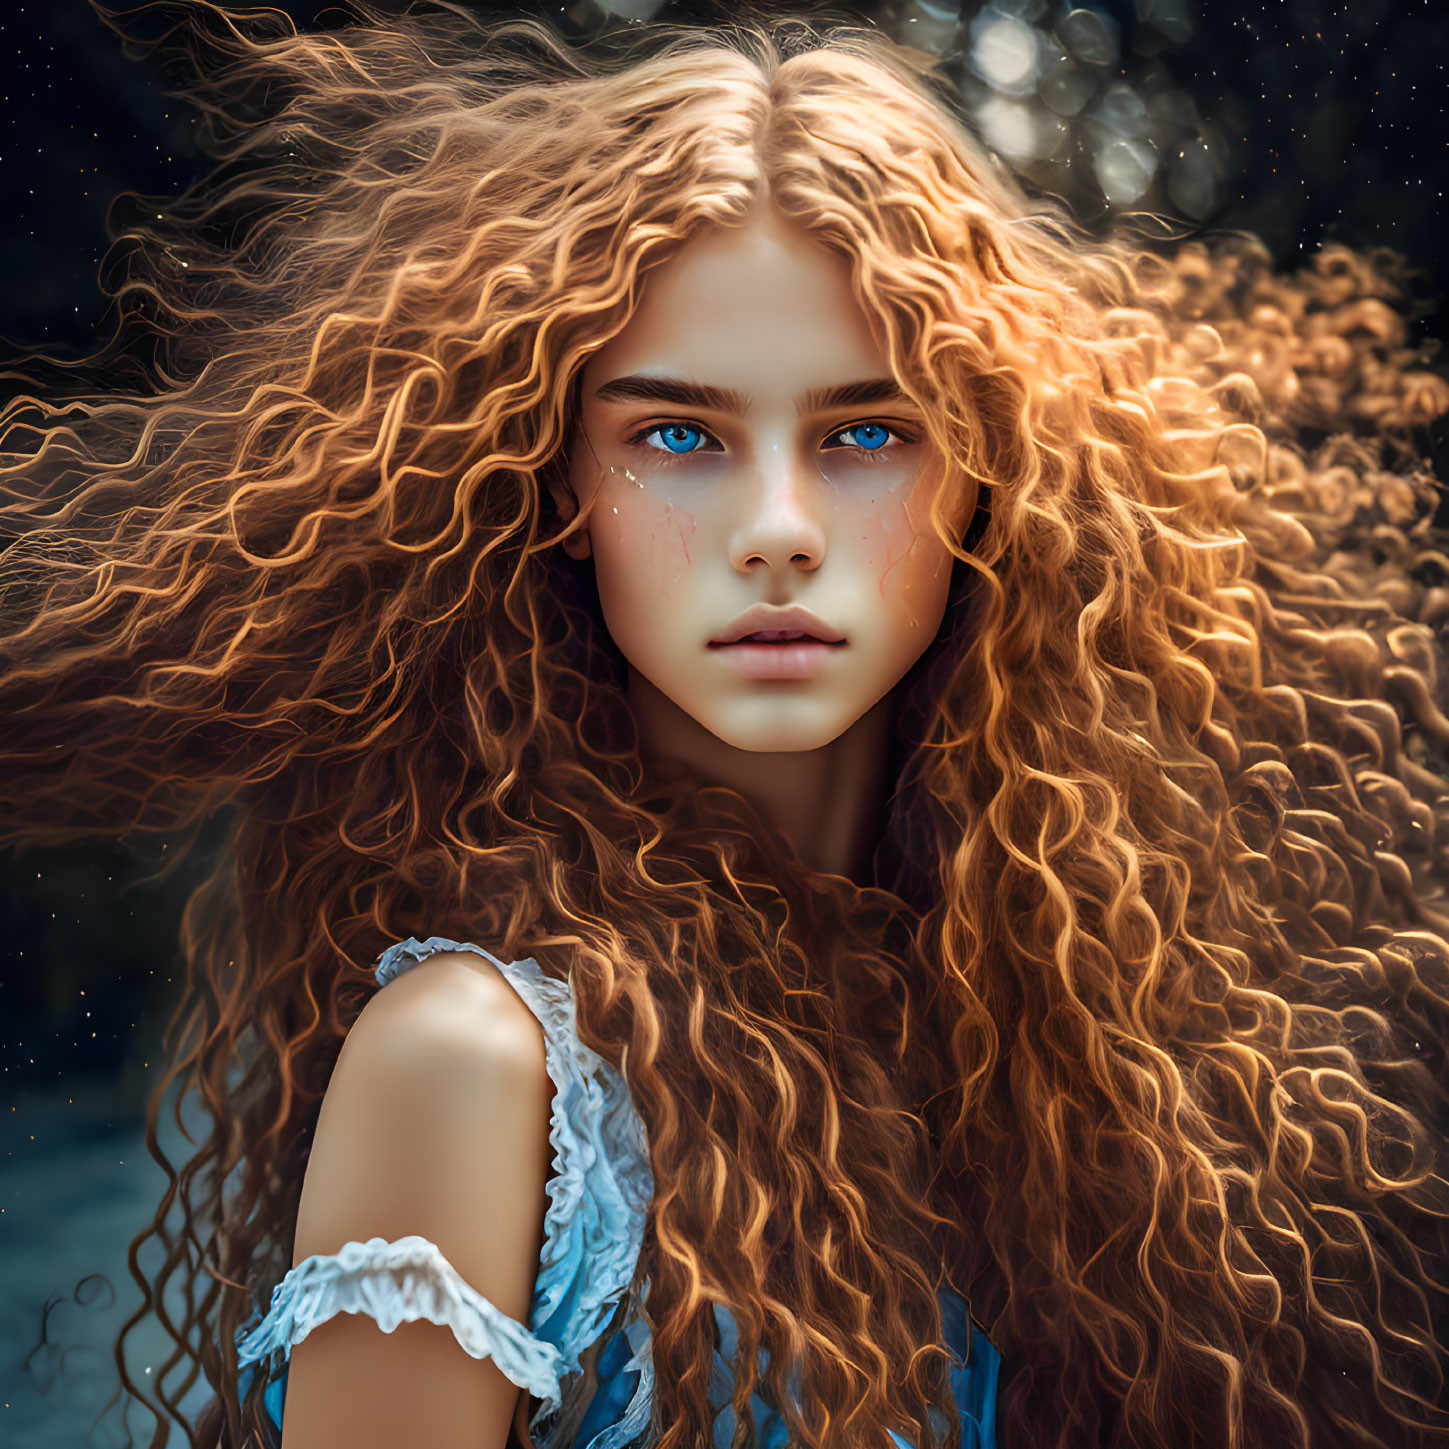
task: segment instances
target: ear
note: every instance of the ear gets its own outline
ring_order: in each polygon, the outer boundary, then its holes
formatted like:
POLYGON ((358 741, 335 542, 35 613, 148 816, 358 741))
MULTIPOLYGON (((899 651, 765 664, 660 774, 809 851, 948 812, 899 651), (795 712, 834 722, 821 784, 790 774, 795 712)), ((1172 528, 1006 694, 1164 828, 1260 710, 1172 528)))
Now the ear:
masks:
POLYGON ((574 559, 581 561, 591 556, 591 540, 586 526, 575 533, 570 535, 564 540, 562 545, 569 556, 574 559))
MULTIPOLYGON (((578 501, 566 476, 559 469, 549 469, 544 479, 555 508, 561 521, 568 524, 579 512, 578 501)), ((585 523, 562 540, 562 547, 571 558, 580 561, 591 556, 591 541, 587 525, 585 523)))

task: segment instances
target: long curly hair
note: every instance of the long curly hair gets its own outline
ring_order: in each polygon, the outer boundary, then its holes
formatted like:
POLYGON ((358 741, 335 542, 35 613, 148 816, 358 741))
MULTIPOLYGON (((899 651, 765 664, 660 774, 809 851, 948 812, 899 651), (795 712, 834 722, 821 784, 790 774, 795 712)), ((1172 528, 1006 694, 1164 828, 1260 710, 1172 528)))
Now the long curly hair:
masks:
POLYGON ((1005 1357, 998 1414, 1003 1446, 1449 1446, 1443 1405, 1449 789, 1433 758, 1449 746, 1435 622, 1449 613, 1449 570, 1414 429, 1449 408, 1449 390, 1406 343, 1403 278, 1392 258, 1328 249, 1284 279, 1250 239, 1153 251, 1126 238, 1089 242, 1048 202, 1029 200, 970 136, 930 58, 855 27, 756 20, 702 30, 649 26, 578 48, 539 22, 481 23, 449 4, 390 14, 353 0, 356 22, 325 34, 196 0, 172 37, 214 166, 189 192, 117 237, 102 280, 118 304, 115 336, 81 364, 29 354, 0 421, 0 839, 10 851, 138 830, 181 842, 230 811, 227 849, 188 903, 181 931, 188 967, 147 1129, 171 1185, 130 1260, 146 1297, 114 1352, 126 1393, 185 1425, 193 1449, 272 1443, 260 1379, 239 1395, 234 1334, 288 1268, 298 1199, 321 1096, 383 944, 414 933, 477 941, 572 981, 582 1039, 622 1069, 647 1131, 655 1187, 637 1279, 652 1332, 657 1449, 711 1443, 712 1303, 727 1304, 740 1329, 734 1409, 747 1437, 752 1390, 774 1399, 800 1446, 957 1442, 935 1293, 946 1275, 1005 1357), (765 198, 850 265, 855 295, 976 515, 953 547, 957 561, 943 631, 903 683, 890 764, 897 783, 871 886, 809 870, 739 795, 641 765, 618 656, 555 507, 584 361, 628 322, 650 272, 705 229, 742 223, 765 198), (178 1079, 215 1122, 188 1162, 169 1164, 155 1139, 161 1098, 178 1079), (130 1378, 121 1343, 154 1310, 176 1344, 150 1395, 130 1378), (201 1372, 217 1397, 193 1425, 177 1401, 201 1372), (188 1311, 173 1323, 161 1294, 177 1281, 188 1311), (155 1237, 165 1261, 143 1274, 138 1249, 155 1237))

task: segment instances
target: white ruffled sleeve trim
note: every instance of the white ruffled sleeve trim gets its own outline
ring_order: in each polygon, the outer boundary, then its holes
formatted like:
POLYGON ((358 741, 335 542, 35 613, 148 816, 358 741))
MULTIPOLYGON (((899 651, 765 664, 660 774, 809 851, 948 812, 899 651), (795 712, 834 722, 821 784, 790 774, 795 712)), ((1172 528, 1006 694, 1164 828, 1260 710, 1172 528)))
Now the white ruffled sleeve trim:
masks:
POLYGON ((267 1315, 238 1341, 238 1369, 264 1359, 280 1348, 286 1354, 310 1332, 339 1313, 362 1313, 373 1319, 384 1332, 393 1332, 401 1322, 424 1320, 449 1327, 461 1347, 475 1359, 491 1358, 510 1381, 544 1401, 557 1398, 560 1375, 560 1354, 554 1346, 539 1339, 470 1286, 431 1241, 418 1235, 390 1242, 380 1237, 345 1244, 336 1254, 313 1255, 295 1266, 275 1289, 267 1315))

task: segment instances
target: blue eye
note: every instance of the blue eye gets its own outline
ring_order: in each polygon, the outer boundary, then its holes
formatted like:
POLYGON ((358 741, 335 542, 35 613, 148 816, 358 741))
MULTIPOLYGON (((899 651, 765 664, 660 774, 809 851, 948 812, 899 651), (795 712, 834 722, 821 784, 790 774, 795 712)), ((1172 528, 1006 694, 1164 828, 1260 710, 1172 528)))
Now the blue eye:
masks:
POLYGON ((676 455, 690 453, 698 450, 705 435, 702 430, 682 423, 675 423, 651 428, 644 436, 645 441, 657 434, 663 439, 665 450, 676 455))
POLYGON ((891 430, 877 422, 867 422, 850 426, 841 430, 834 437, 846 439, 847 445, 869 452, 875 452, 883 447, 891 435, 891 430), (854 435, 853 442, 850 435, 854 435))

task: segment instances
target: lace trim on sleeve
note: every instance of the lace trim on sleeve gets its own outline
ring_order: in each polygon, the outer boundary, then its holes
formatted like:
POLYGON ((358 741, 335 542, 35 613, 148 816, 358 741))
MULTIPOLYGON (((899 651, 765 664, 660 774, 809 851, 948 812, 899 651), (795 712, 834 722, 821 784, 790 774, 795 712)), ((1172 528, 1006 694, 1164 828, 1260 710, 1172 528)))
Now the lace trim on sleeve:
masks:
POLYGON ((237 1340, 239 1370, 280 1350, 286 1355, 312 1331, 339 1313, 362 1313, 372 1318, 384 1332, 393 1332, 401 1322, 425 1320, 449 1327, 462 1348, 475 1359, 491 1358, 508 1379, 539 1399, 556 1399, 560 1376, 560 1354, 555 1346, 536 1337, 468 1284, 432 1242, 418 1235, 390 1242, 380 1237, 346 1244, 335 1254, 310 1256, 290 1271, 274 1291, 267 1315, 237 1340))

